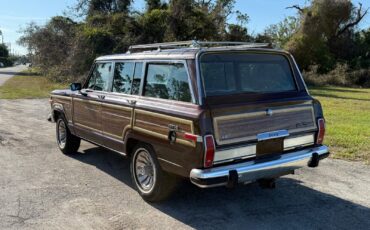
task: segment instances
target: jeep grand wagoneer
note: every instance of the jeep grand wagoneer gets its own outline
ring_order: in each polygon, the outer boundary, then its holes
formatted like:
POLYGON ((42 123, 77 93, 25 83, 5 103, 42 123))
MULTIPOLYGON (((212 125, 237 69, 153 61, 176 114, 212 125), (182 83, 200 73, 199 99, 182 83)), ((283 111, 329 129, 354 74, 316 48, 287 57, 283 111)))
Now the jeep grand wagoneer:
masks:
POLYGON ((157 201, 165 198, 174 188, 179 178, 189 178, 191 182, 200 187, 227 186, 232 187, 239 183, 248 183, 256 181, 271 187, 275 178, 291 173, 302 166, 317 167, 320 160, 328 156, 328 149, 323 143, 325 124, 322 109, 319 102, 310 96, 295 61, 289 53, 271 48, 265 44, 256 44, 233 42, 201 42, 193 41, 132 46, 126 54, 106 56, 97 58, 84 85, 73 83, 70 90, 56 90, 51 93, 52 120, 56 122, 57 145, 64 154, 72 154, 78 150, 81 139, 120 153, 130 158, 133 184, 143 198, 149 201, 157 201))

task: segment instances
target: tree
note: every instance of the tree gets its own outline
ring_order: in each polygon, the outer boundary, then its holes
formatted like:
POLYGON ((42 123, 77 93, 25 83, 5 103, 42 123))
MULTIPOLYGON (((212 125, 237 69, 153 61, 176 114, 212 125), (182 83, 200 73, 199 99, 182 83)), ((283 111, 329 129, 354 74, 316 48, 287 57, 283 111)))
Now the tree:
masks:
POLYGON ((133 0, 79 0, 79 1, 75 9, 75 10, 79 12, 83 15, 87 15, 89 17, 99 13, 103 14, 122 13, 129 13, 129 7, 130 7, 133 0))
POLYGON ((319 64, 319 71, 326 72, 330 70, 335 66, 335 61, 339 59, 348 60, 354 56, 353 41, 353 37, 355 29, 358 24, 364 17, 369 10, 363 10, 361 3, 357 8, 348 0, 312 0, 311 5, 304 8, 294 5, 293 8, 298 9, 300 20, 299 28, 284 47, 294 54, 303 69, 307 69, 311 64, 319 64))
POLYGON ((31 23, 24 31, 19 43, 27 47, 33 55, 33 63, 41 68, 45 74, 59 80, 68 81, 71 76, 84 74, 89 68, 94 59, 98 56, 114 53, 122 53, 128 50, 129 46, 135 44, 198 39, 203 40, 225 40, 246 41, 250 39, 246 25, 248 21, 248 15, 233 11, 235 0, 171 0, 167 1, 153 0, 146 0, 147 7, 144 12, 130 11, 132 0, 79 0, 74 10, 84 16, 78 23, 67 17, 54 17, 44 26, 39 26, 31 23), (233 13, 237 14, 238 24, 227 24, 228 18, 233 13))
POLYGON ((0 57, 6 58, 9 57, 9 51, 6 45, 4 44, 0 44, 0 57))
POLYGON ((167 8, 167 4, 162 2, 161 0, 144 0, 146 1, 147 11, 148 12, 149 12, 155 9, 165 9, 167 8))
POLYGON ((267 37, 271 38, 278 47, 283 47, 297 31, 299 27, 299 22, 300 22, 298 18, 292 16, 288 16, 290 17, 287 17, 282 21, 276 24, 271 25, 266 28, 263 35, 267 37))
POLYGON ((57 75, 65 76, 69 74, 66 62, 71 54, 77 27, 77 24, 69 18, 58 16, 52 18, 43 28, 33 23, 29 24, 27 28, 23 32, 23 34, 18 43, 27 47, 30 53, 32 53, 32 59, 33 63, 41 67, 47 75, 51 69, 55 72, 55 68, 59 66, 57 75))

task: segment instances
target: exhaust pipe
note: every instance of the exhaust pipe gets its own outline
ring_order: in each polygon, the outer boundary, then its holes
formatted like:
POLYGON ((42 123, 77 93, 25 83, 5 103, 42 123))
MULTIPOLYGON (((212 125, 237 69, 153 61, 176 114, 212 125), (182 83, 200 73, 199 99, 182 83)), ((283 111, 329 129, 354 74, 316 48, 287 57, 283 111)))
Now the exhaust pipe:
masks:
POLYGON ((318 153, 313 153, 311 158, 309 162, 308 163, 308 167, 309 167, 313 168, 318 166, 319 164, 320 158, 318 153))

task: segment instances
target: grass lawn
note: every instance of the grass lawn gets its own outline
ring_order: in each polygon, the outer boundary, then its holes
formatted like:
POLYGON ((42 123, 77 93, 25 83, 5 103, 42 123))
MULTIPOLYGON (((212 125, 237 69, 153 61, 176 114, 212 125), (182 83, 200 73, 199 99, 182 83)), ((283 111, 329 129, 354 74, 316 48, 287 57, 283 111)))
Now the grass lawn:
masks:
POLYGON ((362 89, 335 87, 318 87, 316 88, 311 88, 310 93, 322 103, 327 126, 326 136, 324 141, 331 149, 332 157, 351 160, 360 160, 370 164, 370 89, 362 89))
POLYGON ((68 85, 59 84, 51 82, 47 78, 40 76, 27 76, 27 72, 22 74, 22 76, 15 76, 7 81, 5 83, 3 86, 0 86, 0 99, 25 99, 40 98, 44 98, 48 97, 50 92, 55 89, 59 89, 68 88, 68 85))

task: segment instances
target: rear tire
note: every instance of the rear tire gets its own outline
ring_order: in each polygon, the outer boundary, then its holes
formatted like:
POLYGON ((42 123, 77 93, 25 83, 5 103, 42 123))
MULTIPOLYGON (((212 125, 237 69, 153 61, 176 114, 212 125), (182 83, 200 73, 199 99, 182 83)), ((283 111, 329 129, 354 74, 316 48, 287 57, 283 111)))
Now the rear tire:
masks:
POLYGON ((67 155, 72 154, 77 152, 80 146, 81 139, 70 132, 66 123, 64 119, 60 118, 58 118, 56 124, 56 138, 59 149, 65 154, 67 155))
POLYGON ((143 199, 149 202, 158 202, 168 198, 171 194, 176 188, 179 181, 177 177, 166 172, 162 170, 155 155, 153 148, 149 145, 145 144, 138 144, 133 150, 130 167, 132 181, 136 189, 143 199))

